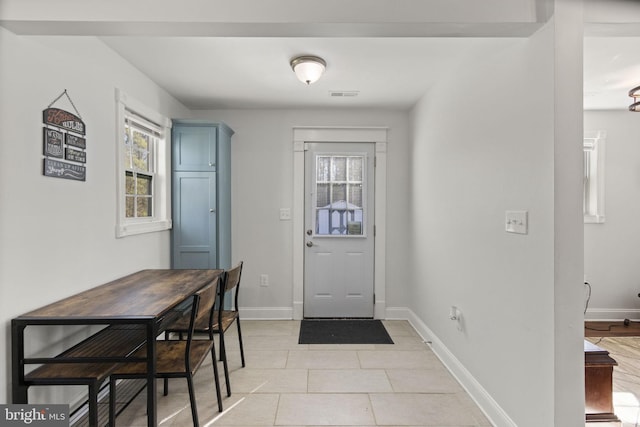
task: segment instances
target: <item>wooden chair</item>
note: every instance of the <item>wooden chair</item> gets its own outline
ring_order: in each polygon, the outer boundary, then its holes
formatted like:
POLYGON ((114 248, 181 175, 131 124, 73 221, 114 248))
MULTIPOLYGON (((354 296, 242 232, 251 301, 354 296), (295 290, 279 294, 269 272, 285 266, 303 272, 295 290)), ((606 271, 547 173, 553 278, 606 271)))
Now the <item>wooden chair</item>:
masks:
MULTIPOLYGON (((245 362, 238 306, 239 288, 243 264, 241 261, 234 267, 225 271, 222 275, 222 279, 219 284, 218 297, 219 305, 224 308, 225 300, 225 296, 234 292, 236 293, 232 298, 232 306, 227 310, 216 310, 208 323, 206 319, 201 318, 196 321, 195 332, 219 334, 220 338, 220 359, 223 363, 226 384, 227 396, 231 396, 231 392, 224 334, 231 325, 235 322, 237 326, 240 351, 242 366, 245 367, 245 362)), ((177 333, 181 340, 188 326, 184 319, 180 319, 166 329, 166 333, 177 333)))
MULTIPOLYGON (((195 325, 198 318, 204 317, 209 321, 213 317, 218 285, 218 279, 206 286, 192 297, 192 302, 188 317, 187 340, 160 340, 156 342, 156 376, 163 379, 174 378, 186 378, 190 399, 192 418, 194 427, 199 426, 196 402, 193 381, 193 376, 208 355, 212 357, 217 398, 219 411, 222 412, 222 404, 214 346, 213 333, 209 333, 208 339, 193 339, 195 325)), ((115 427, 116 415, 116 380, 122 379, 145 378, 147 374, 146 369, 146 362, 120 363, 111 375, 109 399, 109 411, 111 427, 115 427)), ((135 354, 139 357, 143 357, 146 353, 146 345, 135 354)))
POLYGON ((245 361, 240 321, 238 306, 239 289, 241 278, 243 263, 242 260, 234 267, 225 271, 224 278, 219 287, 220 289, 219 293, 220 307, 213 316, 217 318, 216 322, 213 326, 213 334, 220 334, 220 358, 223 363, 227 391, 227 395, 231 396, 226 350, 226 346, 224 336, 229 327, 235 322, 237 326, 239 345, 242 367, 245 367, 245 361), (231 307, 224 310, 225 296, 233 294, 231 307))

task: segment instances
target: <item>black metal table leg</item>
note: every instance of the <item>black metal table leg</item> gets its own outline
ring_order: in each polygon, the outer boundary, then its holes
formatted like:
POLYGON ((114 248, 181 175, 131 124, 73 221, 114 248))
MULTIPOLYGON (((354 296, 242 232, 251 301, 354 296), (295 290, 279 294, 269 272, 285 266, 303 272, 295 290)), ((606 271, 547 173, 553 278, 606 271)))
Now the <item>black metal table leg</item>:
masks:
POLYGON ((24 383, 24 332, 26 325, 14 319, 11 324, 12 356, 12 402, 15 404, 28 403, 28 388, 24 383))
POLYGON ((147 407, 148 427, 157 427, 157 415, 156 392, 157 388, 155 379, 156 375, 156 346, 155 342, 156 338, 156 333, 155 322, 150 322, 147 326, 147 407))

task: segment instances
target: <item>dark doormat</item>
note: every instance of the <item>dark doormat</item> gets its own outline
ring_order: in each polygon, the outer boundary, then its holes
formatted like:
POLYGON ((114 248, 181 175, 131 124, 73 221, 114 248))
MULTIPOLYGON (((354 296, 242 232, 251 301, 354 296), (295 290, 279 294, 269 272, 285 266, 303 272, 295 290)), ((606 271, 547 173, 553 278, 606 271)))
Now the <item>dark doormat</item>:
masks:
POLYGON ((347 320, 343 319, 327 320, 306 319, 301 321, 299 340, 299 344, 393 344, 393 342, 380 320, 347 320))

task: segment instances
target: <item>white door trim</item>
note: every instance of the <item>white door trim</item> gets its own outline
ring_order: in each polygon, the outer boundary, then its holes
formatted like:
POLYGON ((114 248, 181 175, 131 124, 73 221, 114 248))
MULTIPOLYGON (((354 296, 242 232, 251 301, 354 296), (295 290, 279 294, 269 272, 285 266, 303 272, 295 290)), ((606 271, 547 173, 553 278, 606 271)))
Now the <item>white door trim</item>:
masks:
POLYGON ((374 318, 383 319, 385 315, 386 303, 386 175, 386 149, 388 128, 384 127, 293 127, 293 197, 292 221, 293 241, 293 318, 299 320, 303 318, 304 262, 304 183, 305 179, 304 170, 304 142, 362 142, 375 143, 376 149, 375 186, 375 226, 374 285, 375 300, 374 309, 374 318))

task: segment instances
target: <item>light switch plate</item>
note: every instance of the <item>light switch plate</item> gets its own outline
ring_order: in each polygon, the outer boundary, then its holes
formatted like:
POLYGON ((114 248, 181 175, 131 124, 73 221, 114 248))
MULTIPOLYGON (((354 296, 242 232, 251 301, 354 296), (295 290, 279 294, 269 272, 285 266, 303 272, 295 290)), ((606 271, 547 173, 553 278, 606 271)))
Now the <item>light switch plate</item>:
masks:
POLYGON ((291 220, 291 212, 290 208, 280 208, 279 217, 280 220, 291 220))
POLYGON ((523 234, 528 234, 528 211, 506 211, 505 218, 505 231, 510 233, 523 234))

